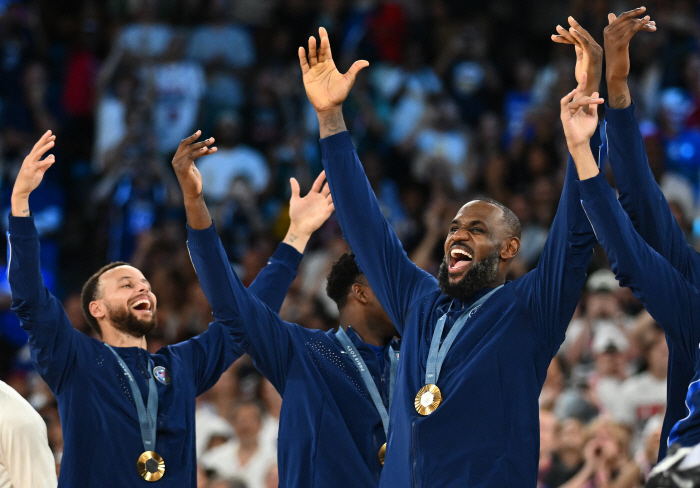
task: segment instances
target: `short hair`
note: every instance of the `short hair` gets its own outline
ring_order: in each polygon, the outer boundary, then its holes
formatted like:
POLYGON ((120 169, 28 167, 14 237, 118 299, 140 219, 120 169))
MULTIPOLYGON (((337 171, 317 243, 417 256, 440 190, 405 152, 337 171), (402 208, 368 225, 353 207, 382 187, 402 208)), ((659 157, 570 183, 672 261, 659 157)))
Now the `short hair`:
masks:
POLYGON ((503 204, 493 199, 485 197, 481 197, 473 200, 474 201, 482 201, 493 205, 501 209, 503 213, 502 222, 511 234, 513 236, 520 238, 521 236, 521 224, 518 218, 513 211, 503 204))
POLYGON ((327 277, 326 293, 337 305, 339 309, 345 306, 347 302, 347 296, 353 284, 356 283, 359 276, 364 275, 356 263, 354 254, 345 252, 333 265, 330 272, 327 277))
POLYGON ((120 266, 131 266, 128 262, 117 261, 105 265, 92 275, 83 286, 81 294, 81 305, 83 313, 88 323, 92 329, 96 331, 99 336, 102 337, 101 328, 95 317, 91 314, 89 309, 90 303, 98 298, 100 290, 99 287, 99 278, 106 272, 120 266))

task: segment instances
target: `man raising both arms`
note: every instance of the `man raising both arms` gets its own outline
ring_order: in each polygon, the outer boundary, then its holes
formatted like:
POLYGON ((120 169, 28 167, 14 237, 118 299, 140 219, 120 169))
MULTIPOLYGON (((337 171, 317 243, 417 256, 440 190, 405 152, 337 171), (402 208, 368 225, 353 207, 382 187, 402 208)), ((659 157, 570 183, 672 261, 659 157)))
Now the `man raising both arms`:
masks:
MULTIPOLYGON (((392 407, 386 459, 380 487, 481 487, 532 486, 536 485, 539 448, 538 397, 549 363, 562 342, 585 279, 595 237, 581 207, 578 192, 574 186, 575 170, 570 159, 564 189, 551 231, 537 268, 519 279, 504 283, 511 262, 520 248, 520 223, 512 211, 496 201, 483 199, 464 204, 450 225, 445 243, 445 257, 437 280, 414 265, 407 257, 398 239, 382 214, 345 127, 341 108, 359 70, 368 64, 358 60, 344 76, 335 68, 326 31, 321 27, 318 53, 315 38, 309 38, 309 57, 303 48, 298 49, 306 92, 319 117, 323 161, 340 224, 359 265, 387 313, 402 334, 401 364, 392 407)), ((579 76, 582 86, 587 82, 585 72, 579 76)))
MULTIPOLYGON (((196 487, 196 466, 194 437, 195 397, 210 388, 242 352, 232 340, 226 324, 214 321, 206 332, 190 340, 160 349, 155 355, 147 352, 145 335, 156 326, 157 299, 143 273, 126 263, 111 263, 94 274, 84 286, 82 295, 83 311, 103 342, 88 337, 73 328, 60 303, 44 286, 39 263, 39 240, 28 203, 30 193, 39 185, 45 172, 55 161, 53 156, 40 159, 54 144, 55 138, 49 131, 39 140, 23 163, 14 185, 8 236, 8 276, 13 300, 12 307, 29 337, 32 360, 57 399, 64 437, 64 448, 58 486, 67 488, 147 486, 147 481, 158 481, 164 487, 196 487)), ((250 288, 276 309, 280 307, 301 258, 300 253, 283 243, 250 288)), ((195 144, 199 131, 180 144, 174 162, 190 161, 215 151, 212 139, 195 144)), ((318 222, 318 207, 305 205, 313 211, 298 213, 301 218, 318 222)), ((312 228, 305 222, 292 219, 294 228, 312 228)), ((309 201, 305 198, 292 203, 293 211, 309 201)), ((30 470, 32 459, 26 459, 25 464, 30 470)), ((299 234, 299 242, 309 238, 299 234)))
MULTIPOLYGON (((396 344, 393 339, 397 332, 351 255, 344 255, 334 264, 328 279, 327 293, 338 305, 341 327, 336 331, 311 330, 284 321, 246 289, 227 264, 227 258, 202 198, 202 180, 192 160, 174 167, 184 193, 188 224, 188 246, 194 266, 216 319, 226 324, 232 338, 253 360, 256 367, 272 384, 283 398, 279 427, 278 444, 279 483, 281 488, 337 487, 348 488, 371 488, 379 485, 389 418, 388 414, 398 363, 396 344)), ((327 185, 322 187, 325 176, 323 172, 316 181, 311 194, 325 203, 326 218, 334 209, 327 185)), ((294 181, 292 203, 298 193, 298 185, 294 181)))

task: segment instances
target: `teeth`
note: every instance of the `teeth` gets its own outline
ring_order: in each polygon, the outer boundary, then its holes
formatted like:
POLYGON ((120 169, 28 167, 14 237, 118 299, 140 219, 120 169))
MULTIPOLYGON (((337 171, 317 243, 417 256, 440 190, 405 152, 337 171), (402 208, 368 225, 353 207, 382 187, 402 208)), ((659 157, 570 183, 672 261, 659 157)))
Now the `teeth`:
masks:
POLYGON ((457 258, 461 255, 468 257, 470 259, 472 259, 472 255, 465 251, 461 249, 454 249, 452 250, 451 251, 451 257, 457 258))
POLYGON ((150 310, 150 302, 146 299, 140 299, 132 305, 132 308, 135 308, 144 303, 148 305, 148 310, 150 310))

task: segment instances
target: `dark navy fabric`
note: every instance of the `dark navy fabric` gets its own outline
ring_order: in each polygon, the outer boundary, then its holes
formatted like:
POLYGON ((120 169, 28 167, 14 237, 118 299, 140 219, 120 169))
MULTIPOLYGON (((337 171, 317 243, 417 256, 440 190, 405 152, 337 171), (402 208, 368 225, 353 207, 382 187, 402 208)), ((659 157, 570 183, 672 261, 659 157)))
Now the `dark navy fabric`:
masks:
MULTIPOLYGON (((687 362, 694 365, 696 373, 692 381, 700 379, 698 365, 700 338, 700 291, 691 283, 660 254, 651 247, 636 231, 629 217, 616 199, 614 190, 610 187, 602 174, 579 183, 583 207, 589 217, 599 241, 603 246, 620 285, 629 287, 651 315, 663 328, 678 354, 687 362)), ((697 444, 700 440, 700 395, 697 391, 696 383, 691 383, 686 399, 689 408, 671 432, 675 431, 674 439, 686 446, 697 444)))
MULTIPOLYGON (((124 378, 117 360, 104 344, 73 328, 60 302, 45 287, 40 271, 40 245, 32 217, 10 217, 8 237, 9 281, 12 293, 12 306, 29 338, 32 360, 57 399, 65 444, 58 487, 68 488, 153 486, 138 475, 136 462, 143 449, 137 412, 129 385, 124 378)), ((138 347, 114 348, 133 373, 145 402, 148 394, 149 356, 156 366, 163 366, 170 373, 171 383, 167 385, 157 382, 159 401, 155 450, 165 459, 166 473, 157 486, 170 487, 196 487, 195 428, 195 397, 210 388, 241 353, 224 324, 213 322, 207 331, 190 340, 160 349, 155 355, 138 347)), ((276 307, 280 305, 296 272, 302 255, 285 245, 280 247, 250 288, 267 296, 276 307)), ((218 265, 231 269, 228 262, 218 265)))
MULTIPOLYGON (((689 245, 649 167, 645 144, 634 111, 634 102, 628 108, 615 110, 606 105, 606 133, 609 149, 609 159, 619 194, 619 201, 640 236, 694 286, 700 285, 700 254, 689 245)), ((662 440, 659 451, 659 459, 665 458, 669 433, 674 424, 687 415, 684 401, 688 386, 695 373, 694 362, 690 362, 678 349, 673 341, 667 340, 669 351, 667 393, 667 407, 662 430, 662 440)))
POLYGON ((414 408, 414 397, 424 383, 426 363, 432 335, 438 319, 449 311, 446 331, 472 303, 489 290, 484 290, 465 302, 452 299, 440 291, 436 280, 409 260, 393 230, 383 216, 347 132, 343 132, 321 140, 323 162, 343 233, 375 293, 402 335, 402 353, 391 411, 387 456, 380 487, 460 488, 536 486, 539 451, 538 397, 550 362, 562 342, 584 283, 595 237, 580 205, 573 162, 569 159, 565 186, 548 240, 536 269, 496 291, 474 314, 455 341, 445 361, 437 384, 443 394, 443 403, 429 416, 421 417, 414 408))
MULTIPOLYGON (((275 387, 283 398, 278 439, 279 488, 369 488, 378 486, 381 468, 377 452, 386 440, 381 418, 354 363, 344 350, 333 331, 312 330, 284 321, 246 289, 228 266, 221 266, 228 260, 213 225, 207 230, 188 230, 188 245, 193 263, 205 293, 213 309, 215 319, 225 324, 233 340, 252 357, 256 367, 275 387)), ((349 327, 347 333, 366 363, 386 406, 388 405, 390 362, 386 356, 383 370, 375 352, 349 327)))

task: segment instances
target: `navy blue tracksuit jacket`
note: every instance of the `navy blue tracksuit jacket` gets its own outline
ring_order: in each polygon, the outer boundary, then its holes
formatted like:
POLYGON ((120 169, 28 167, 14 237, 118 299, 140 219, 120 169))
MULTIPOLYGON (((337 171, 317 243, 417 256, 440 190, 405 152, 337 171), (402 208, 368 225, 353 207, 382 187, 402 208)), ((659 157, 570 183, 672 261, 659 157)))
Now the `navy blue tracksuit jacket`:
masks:
MULTIPOLYGON (((627 108, 615 110, 606 105, 606 131, 609 159, 619 194, 619 201, 639 235, 657 252, 663 257, 692 285, 700 286, 700 255, 686 241, 684 234, 670 210, 669 205, 654 178, 648 164, 645 145, 634 112, 634 103, 627 108)), ((659 459, 665 456, 668 436, 674 424, 687 415, 684 399, 688 385, 695 374, 694 365, 667 335, 669 354, 667 392, 667 407, 662 430, 659 459)))
POLYGON ((423 488, 535 487, 537 480, 539 447, 538 397, 550 362, 562 342, 584 283, 595 237, 580 205, 573 164, 569 159, 565 186, 546 245, 536 269, 501 288, 475 313, 457 338, 445 360, 437 385, 443 393, 443 403, 429 416, 421 417, 414 408, 415 395, 424 383, 427 356, 436 322, 445 313, 451 310, 444 334, 467 307, 488 289, 463 302, 442 294, 434 277, 421 270, 408 259, 397 237, 383 216, 347 132, 343 132, 321 140, 322 158, 342 230, 373 290, 402 335, 402 350, 397 383, 392 404, 387 455, 380 487, 423 488))
MULTIPOLYGON (((205 230, 188 229, 188 245, 193 263, 205 293, 213 309, 215 319, 225 324, 232 340, 251 356, 257 368, 275 387, 283 398, 278 437, 278 465, 281 488, 369 488, 378 486, 381 469, 378 453, 386 439, 380 416, 355 365, 336 338, 334 331, 312 330, 284 321, 246 289, 228 266, 225 252, 213 225, 205 230)), ((349 327, 348 335, 365 361, 386 406, 388 402, 390 370, 389 351, 386 347, 383 370, 378 355, 349 327)))
POLYGON ((695 365, 695 373, 686 397, 687 413, 671 430, 670 442, 679 442, 683 447, 700 443, 700 396, 697 383, 700 379, 700 368, 698 362, 700 355, 700 292, 661 255, 650 246, 636 231, 630 219, 616 199, 614 190, 608 185, 602 173, 595 177, 579 183, 582 205, 589 217, 598 239, 604 248, 617 278, 622 286, 627 286, 644 305, 652 316, 663 328, 678 354, 682 355, 684 360, 695 365))
MULTIPOLYGON (((32 360, 57 399, 63 433, 64 449, 58 486, 68 488, 116 488, 154 486, 138 475, 136 464, 139 455, 144 451, 137 413, 130 388, 117 360, 104 344, 74 329, 61 304, 45 287, 40 271, 39 257, 40 247, 33 217, 10 217, 8 237, 8 277, 12 294, 12 306, 29 338, 32 360)), ((207 331, 190 340, 162 348, 155 355, 138 347, 114 348, 131 370, 146 404, 148 394, 149 356, 156 366, 164 366, 172 378, 168 385, 157 382, 159 401, 155 450, 165 459, 166 471, 158 486, 175 488, 196 487, 195 424, 195 397, 210 388, 242 352, 233 341, 227 328, 222 322, 213 322, 207 331)), ((282 244, 250 288, 276 309, 280 308, 302 256, 290 246, 282 244)), ((219 265, 231 269, 228 262, 219 265)))

